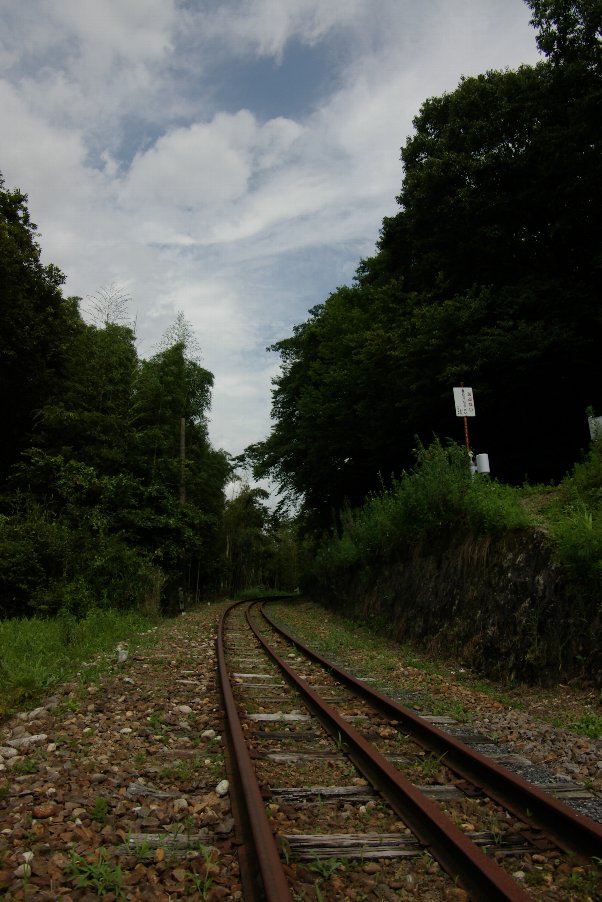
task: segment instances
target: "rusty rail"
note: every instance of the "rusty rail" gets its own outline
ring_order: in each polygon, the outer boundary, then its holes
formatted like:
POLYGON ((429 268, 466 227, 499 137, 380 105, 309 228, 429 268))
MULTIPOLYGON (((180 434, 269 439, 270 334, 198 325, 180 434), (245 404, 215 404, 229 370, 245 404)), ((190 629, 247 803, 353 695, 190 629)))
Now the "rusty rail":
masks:
POLYGON ((372 785, 380 791, 385 799, 452 878, 458 878, 474 899, 490 902, 525 902, 530 898, 512 878, 478 848, 447 816, 392 765, 356 730, 332 708, 278 655, 252 623, 247 609, 247 618, 250 628, 267 653, 301 694, 308 705, 331 735, 345 739, 349 756, 372 785))
POLYGON ((328 668, 337 679, 353 689, 382 713, 400 722, 405 730, 437 756, 445 754, 445 766, 478 787, 487 795, 531 825, 544 830, 562 849, 584 855, 602 857, 602 826, 586 816, 574 811, 517 775, 431 724, 406 707, 374 689, 303 644, 280 626, 262 608, 262 614, 276 631, 314 660, 328 668))
POLYGON ((230 750, 233 760, 232 776, 236 784, 237 806, 241 813, 245 830, 246 846, 252 845, 250 857, 255 866, 254 871, 260 885, 260 893, 257 886, 251 887, 246 897, 252 893, 254 898, 263 898, 270 902, 293 902, 269 821, 266 815, 264 803, 244 737, 233 694, 225 658, 224 637, 225 620, 229 612, 241 602, 229 606, 223 613, 218 624, 217 647, 218 673, 228 732, 230 739, 230 750))
POLYGON ((445 754, 445 763, 448 768, 483 790, 484 793, 532 825, 545 830, 561 848, 584 855, 602 856, 602 825, 569 808, 525 780, 426 721, 409 709, 379 692, 306 646, 273 621, 263 609, 263 615, 273 628, 310 657, 328 668, 343 683, 352 688, 384 714, 398 720, 409 733, 432 752, 438 755, 445 754))

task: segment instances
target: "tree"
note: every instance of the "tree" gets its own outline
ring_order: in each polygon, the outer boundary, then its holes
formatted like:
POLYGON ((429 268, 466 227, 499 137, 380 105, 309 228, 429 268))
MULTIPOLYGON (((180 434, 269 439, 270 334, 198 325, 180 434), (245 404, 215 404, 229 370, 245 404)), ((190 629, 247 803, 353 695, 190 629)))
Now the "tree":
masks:
POLYGON ((491 455, 496 475, 510 481, 560 479, 587 438, 584 408, 602 406, 598 375, 602 328, 599 313, 602 219, 602 99, 600 73, 591 63, 591 33, 600 4, 584 3, 533 3, 543 27, 553 26, 574 37, 571 53, 539 65, 463 79, 454 92, 426 100, 414 122, 415 130, 401 151, 405 169, 398 214, 384 220, 376 256, 360 262, 354 287, 341 289, 310 312, 310 319, 273 348, 281 354, 282 368, 273 388, 274 427, 267 439, 247 450, 257 476, 271 475, 289 495, 298 499, 316 530, 333 523, 345 500, 353 505, 408 464, 416 434, 427 443, 433 435, 458 437, 450 390, 461 382, 474 387, 478 404, 473 439, 491 455))
POLYGON ((134 334, 129 327, 108 322, 101 328, 81 322, 65 351, 62 379, 39 413, 33 436, 33 443, 69 458, 74 458, 93 466, 99 474, 119 473, 131 468, 129 457, 131 452, 134 388, 138 364, 134 334))
POLYGON ((236 593, 250 588, 267 587, 291 591, 297 585, 297 543, 295 531, 292 523, 272 513, 265 502, 269 497, 268 492, 260 487, 243 484, 237 494, 226 503, 223 520, 223 533, 225 565, 222 588, 230 593, 236 593))
POLYGON ((133 472, 143 487, 144 501, 139 512, 130 512, 128 527, 168 575, 168 592, 174 594, 181 585, 196 595, 199 585, 218 582, 221 557, 219 542, 221 519, 224 503, 224 488, 233 470, 229 455, 212 448, 208 439, 206 418, 210 403, 213 375, 188 356, 186 342, 179 340, 141 363, 135 388, 133 441, 131 465, 133 472), (185 428, 185 460, 181 454, 182 422, 185 428), (185 487, 185 504, 181 490, 183 480, 185 487))
POLYGON ((187 360, 200 364, 201 356, 201 349, 193 328, 191 323, 186 320, 183 311, 179 311, 173 324, 167 329, 160 342, 158 350, 163 351, 173 346, 178 344, 182 346, 184 350, 184 354, 187 360))
POLYGON ((602 63, 602 3, 598 0, 525 0, 533 14, 531 24, 538 30, 537 43, 540 50, 555 64, 564 64, 577 61, 600 71, 602 63))
POLYGON ((128 309, 131 299, 125 291, 114 284, 100 288, 94 295, 87 296, 85 307, 89 317, 97 326, 102 327, 112 324, 131 326, 128 309))
POLYGON ((0 415, 2 422, 3 439, 0 445, 0 480, 5 478, 11 466, 28 443, 37 411, 41 408, 61 377, 66 347, 80 323, 76 300, 63 298, 60 287, 64 281, 64 275, 53 265, 42 266, 35 224, 31 222, 27 206, 27 196, 18 189, 10 190, 4 188, 4 181, 0 174, 0 415))
POLYGON ((406 288, 428 292, 435 300, 477 285, 509 285, 538 276, 592 284, 594 267, 599 254, 600 148, 600 82, 584 72, 556 73, 546 63, 535 67, 522 67, 516 72, 495 72, 462 81, 456 92, 426 101, 414 122, 415 133, 401 150, 406 172, 399 200, 401 212, 384 221, 377 261, 365 261, 359 275, 361 283, 386 278, 403 278, 406 288))
POLYGON ((92 305, 96 323, 87 325, 79 314, 77 299, 63 300, 61 293, 62 274, 53 266, 43 267, 23 193, 0 190, 0 371, 4 424, 0 458, 0 616, 48 615, 64 609, 81 616, 92 606, 124 607, 141 604, 165 582, 169 593, 180 584, 195 594, 219 583, 222 559, 220 540, 225 485, 233 470, 228 454, 211 448, 206 428, 213 376, 189 355, 195 339, 182 317, 176 323, 178 341, 165 343, 164 349, 147 362, 138 360, 133 329, 125 323, 125 298, 114 288, 100 290, 92 305), (180 422, 186 423, 186 459, 180 453, 180 422), (188 492, 184 505, 179 491, 183 478, 188 492))

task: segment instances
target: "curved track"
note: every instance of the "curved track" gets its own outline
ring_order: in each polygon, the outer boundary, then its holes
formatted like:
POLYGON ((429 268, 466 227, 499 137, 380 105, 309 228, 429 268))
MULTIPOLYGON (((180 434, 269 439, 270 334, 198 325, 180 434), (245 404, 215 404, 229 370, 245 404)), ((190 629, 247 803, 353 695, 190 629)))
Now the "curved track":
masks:
MULTIPOLYGON (((218 635, 218 666, 230 740, 235 793, 244 850, 248 850, 248 872, 246 898, 265 898, 273 902, 285 902, 293 897, 289 885, 290 869, 282 853, 288 842, 298 842, 298 836, 276 838, 266 811, 265 799, 255 773, 255 764, 249 748, 249 739, 316 740, 316 733, 299 731, 296 725, 318 721, 330 735, 336 751, 345 753, 378 796, 396 815, 400 835, 386 834, 388 855, 407 854, 408 844, 428 851, 448 874, 478 900, 522 900, 531 898, 511 876, 464 832, 371 741, 370 724, 379 723, 380 734, 402 733, 439 760, 475 793, 484 794, 520 821, 519 840, 534 850, 554 847, 588 856, 602 856, 602 826, 578 814, 392 700, 313 652, 277 626, 261 607, 262 627, 260 632, 248 606, 233 605, 223 616, 218 635), (269 700, 268 686, 275 686, 276 667, 300 701, 312 714, 238 714, 235 692, 240 696, 246 685, 269 700), (359 698, 362 713, 351 718, 341 711, 349 711, 350 697, 359 698), (288 721, 293 732, 278 733, 273 727, 275 720, 288 721), (322 689, 304 672, 314 667, 318 683, 326 681, 328 685, 322 689), (252 731, 251 726, 269 722, 271 730, 252 731), (365 719, 361 732, 352 722, 365 719), (297 660, 300 651, 305 660, 297 660)), ((382 855, 385 838, 371 839, 366 834, 358 839, 362 861, 366 858, 369 842, 376 842, 377 850, 371 857, 382 855)), ((299 794, 322 796, 328 789, 298 789, 299 794)), ((331 837, 329 848, 344 839, 331 837)), ((352 786, 334 791, 350 794, 352 786)))

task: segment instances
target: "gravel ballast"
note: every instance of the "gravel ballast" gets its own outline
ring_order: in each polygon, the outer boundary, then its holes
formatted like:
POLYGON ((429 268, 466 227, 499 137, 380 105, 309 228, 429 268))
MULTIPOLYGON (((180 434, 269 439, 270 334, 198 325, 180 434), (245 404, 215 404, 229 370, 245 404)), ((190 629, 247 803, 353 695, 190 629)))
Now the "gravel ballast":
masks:
MULTIPOLYGON (((154 644, 129 656, 116 652, 101 676, 89 682, 83 669, 79 680, 65 686, 31 710, 17 713, 0 726, 0 893, 11 899, 118 899, 163 900, 183 898, 242 900, 222 741, 223 723, 215 672, 215 631, 224 604, 213 604, 160 624, 154 644)), ((445 728, 482 736, 485 744, 508 756, 518 773, 542 783, 564 781, 580 785, 591 795, 570 803, 602 821, 602 742, 555 725, 575 723, 588 714, 602 715, 596 691, 563 686, 546 690, 488 685, 457 662, 428 662, 398 645, 372 637, 312 603, 277 607, 279 618, 308 641, 334 657, 355 673, 369 677, 396 697, 425 714, 452 712, 457 723, 450 722, 445 728)))

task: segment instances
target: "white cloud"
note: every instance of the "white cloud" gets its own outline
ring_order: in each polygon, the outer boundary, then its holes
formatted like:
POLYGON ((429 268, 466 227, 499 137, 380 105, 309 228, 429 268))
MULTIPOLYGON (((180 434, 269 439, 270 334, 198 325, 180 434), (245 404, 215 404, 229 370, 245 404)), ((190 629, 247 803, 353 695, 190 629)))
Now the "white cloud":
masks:
POLYGON ((52 4, 44 6, 59 28, 68 30, 72 39, 80 43, 80 54, 88 66, 105 70, 117 60, 127 60, 128 64, 158 60, 172 49, 170 36, 175 23, 176 12, 174 0, 114 0, 53 0, 52 4))
POLYGON ((159 139, 149 151, 136 155, 125 183, 125 196, 136 204, 146 198, 151 204, 158 203, 169 208, 213 207, 238 198, 245 192, 250 172, 248 156, 249 133, 255 128, 249 113, 239 113, 236 117, 220 115, 210 124, 195 124, 188 128, 174 130, 159 139))
POLYGON ((0 88, 3 128, 0 138, 0 167, 7 184, 29 192, 31 216, 41 226, 43 255, 66 271, 68 292, 86 296, 111 283, 125 286, 132 296, 143 353, 152 353, 160 336, 181 309, 197 331, 207 367, 216 374, 211 429, 214 442, 235 453, 267 432, 270 380, 278 368, 277 355, 265 356, 264 348, 305 316, 306 309, 324 299, 373 247, 383 215, 392 214, 402 175, 398 154, 423 99, 454 88, 460 76, 537 58, 523 0, 344 0, 196 0, 187 4, 168 0, 33 0, 0 9, 0 63, 7 67, 0 88), (216 105, 217 86, 206 79, 209 71, 228 79, 227 60, 252 66, 253 59, 267 55, 283 62, 290 41, 323 49, 328 78, 308 113, 262 117, 250 101, 247 109, 223 109, 216 105))
MULTIPOLYGON (((34 193, 43 209, 52 209, 60 199, 62 191, 66 201, 73 188, 73 172, 82 172, 87 151, 81 134, 78 130, 56 127, 32 113, 18 91, 6 82, 0 81, 0 103, 6 127, 6 139, 2 143, 2 164, 7 174, 11 172, 19 173, 20 187, 27 192, 34 193)), ((85 179, 92 185, 97 177, 94 173, 86 173, 85 179)))
POLYGON ((310 45, 322 40, 334 29, 339 30, 346 26, 360 29, 378 13, 362 0, 261 0, 250 3, 245 0, 223 2, 215 9, 195 17, 196 26, 207 40, 219 40, 231 47, 246 52, 254 52, 261 56, 272 56, 280 59, 287 43, 292 38, 310 45))
POLYGON ((279 370, 277 355, 272 355, 271 360, 251 363, 242 361, 226 370, 216 372, 212 398, 211 431, 215 445, 233 453, 239 453, 249 444, 262 440, 269 431, 269 407, 266 403, 266 397, 269 397, 272 380, 279 370))

